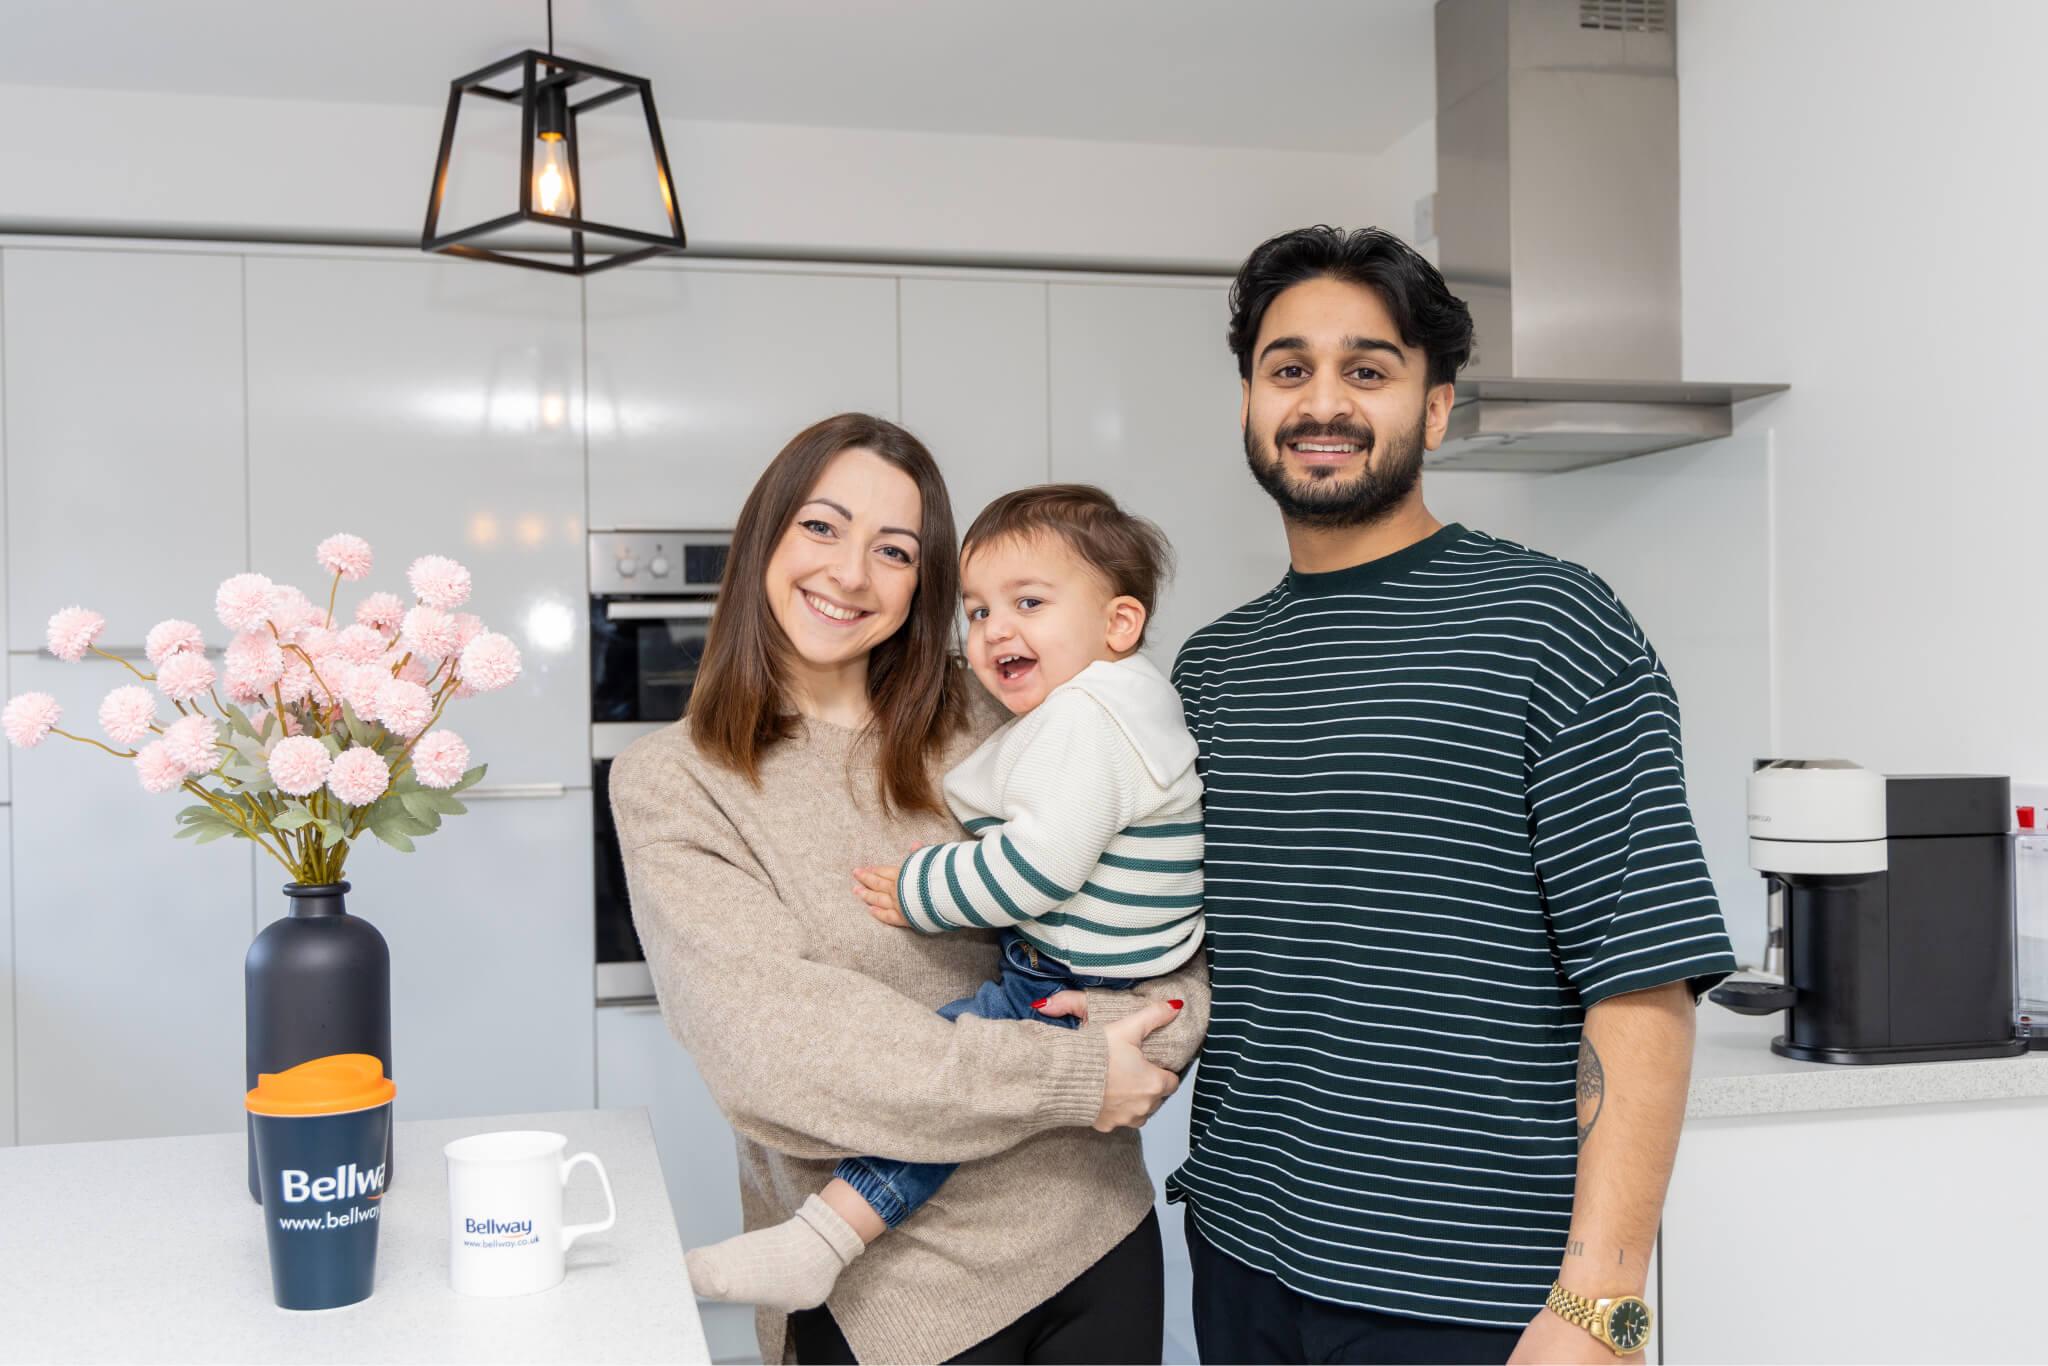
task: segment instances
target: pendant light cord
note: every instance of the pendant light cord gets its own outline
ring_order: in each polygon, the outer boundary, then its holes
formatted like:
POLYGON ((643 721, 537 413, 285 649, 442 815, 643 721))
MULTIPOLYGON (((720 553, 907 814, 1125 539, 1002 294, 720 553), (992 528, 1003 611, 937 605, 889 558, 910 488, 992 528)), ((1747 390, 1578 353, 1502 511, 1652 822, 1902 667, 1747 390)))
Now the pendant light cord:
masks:
POLYGON ((553 5, 552 0, 547 0, 546 6, 547 18, 547 50, 552 56, 555 48, 554 39, 553 14, 553 5))

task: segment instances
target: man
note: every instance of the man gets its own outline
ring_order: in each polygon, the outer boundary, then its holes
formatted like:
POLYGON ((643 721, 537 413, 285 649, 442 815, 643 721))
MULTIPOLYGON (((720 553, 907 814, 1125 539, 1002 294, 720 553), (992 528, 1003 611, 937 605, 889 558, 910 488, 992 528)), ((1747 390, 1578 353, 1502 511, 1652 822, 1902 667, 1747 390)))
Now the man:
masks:
POLYGON ((1685 797, 1675 692, 1642 631, 1604 583, 1585 569, 1432 517, 1419 480, 1423 452, 1440 444, 1473 335, 1468 311, 1428 262, 1388 233, 1315 227, 1275 237, 1251 253, 1233 287, 1230 339, 1244 381, 1241 424, 1252 475, 1280 507, 1293 567, 1278 587, 1191 637, 1173 674, 1199 746, 1207 809, 1205 875, 1215 999, 1194 1097, 1190 1156, 1168 1187, 1187 1207, 1199 1344, 1204 1361, 1615 1361, 1648 1335, 1641 1295, 1686 1102, 1696 996, 1735 966, 1685 797))

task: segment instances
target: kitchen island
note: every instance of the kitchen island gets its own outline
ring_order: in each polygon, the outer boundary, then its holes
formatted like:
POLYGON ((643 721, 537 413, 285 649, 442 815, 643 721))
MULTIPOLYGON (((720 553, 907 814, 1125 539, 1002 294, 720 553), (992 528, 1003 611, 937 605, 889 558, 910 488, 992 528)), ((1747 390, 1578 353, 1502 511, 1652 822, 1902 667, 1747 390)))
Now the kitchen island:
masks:
MULTIPOLYGON (((642 1110, 606 1110, 397 1122, 393 1179, 380 1230, 375 1294, 359 1304, 320 1312, 290 1312, 273 1306, 263 1216, 247 1193, 243 1134, 0 1148, 0 1362, 509 1362, 701 1363, 709 1361, 648 1119, 642 1110), (619 1210, 613 1229, 580 1239, 567 1253, 567 1278, 552 1290, 514 1298, 466 1299, 449 1289, 446 1142, 469 1134, 510 1129, 548 1129, 568 1136, 570 1152, 592 1151, 607 1167, 619 1210)), ((571 1223, 603 1218, 603 1193, 588 1172, 577 1172, 566 1194, 564 1216, 571 1223)))
POLYGON ((1686 1124, 1664 1218, 1652 1295, 1659 1309, 1658 1344, 1665 1363, 2048 1361, 2048 1324, 2037 1308, 2048 1213, 2048 1185, 2038 1165, 2048 1127, 2048 1051, 2013 1058, 1873 1066, 1840 1066, 1783 1059, 1768 1050, 1784 1016, 1746 1017, 1703 1003, 1686 1124))

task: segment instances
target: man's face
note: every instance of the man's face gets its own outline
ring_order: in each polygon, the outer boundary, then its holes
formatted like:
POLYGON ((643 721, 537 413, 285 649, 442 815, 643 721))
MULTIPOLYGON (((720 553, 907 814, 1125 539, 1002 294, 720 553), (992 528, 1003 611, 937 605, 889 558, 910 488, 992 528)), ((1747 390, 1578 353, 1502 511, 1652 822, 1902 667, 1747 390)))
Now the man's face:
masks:
POLYGON ((1252 473, 1290 521, 1322 528, 1355 527, 1377 521, 1408 497, 1419 477, 1423 452, 1441 444, 1454 392, 1452 385, 1427 386, 1427 356, 1406 343, 1374 289, 1323 276, 1287 288, 1269 303, 1256 341, 1241 414, 1246 454, 1252 473))

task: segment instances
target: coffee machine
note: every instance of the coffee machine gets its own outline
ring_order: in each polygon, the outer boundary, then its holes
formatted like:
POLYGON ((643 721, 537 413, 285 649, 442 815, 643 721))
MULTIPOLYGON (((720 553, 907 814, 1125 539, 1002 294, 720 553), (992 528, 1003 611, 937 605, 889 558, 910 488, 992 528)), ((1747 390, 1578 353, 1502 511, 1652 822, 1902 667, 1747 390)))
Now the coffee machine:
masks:
POLYGON ((1743 1014, 1787 1013, 1786 1031, 1772 1042, 1773 1052, 1801 1060, 1857 1064, 2016 1056, 2029 1047, 2015 1023, 2009 778, 1977 775, 1881 775, 1842 760, 1760 760, 1747 784, 1750 864, 1766 877, 1773 905, 1773 934, 1782 925, 1783 981, 1728 981, 1709 994, 1716 1003, 1743 1014))

